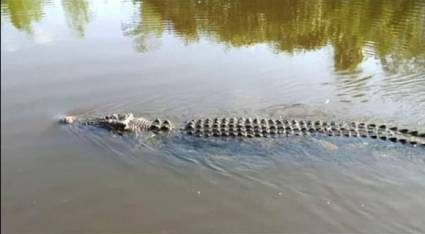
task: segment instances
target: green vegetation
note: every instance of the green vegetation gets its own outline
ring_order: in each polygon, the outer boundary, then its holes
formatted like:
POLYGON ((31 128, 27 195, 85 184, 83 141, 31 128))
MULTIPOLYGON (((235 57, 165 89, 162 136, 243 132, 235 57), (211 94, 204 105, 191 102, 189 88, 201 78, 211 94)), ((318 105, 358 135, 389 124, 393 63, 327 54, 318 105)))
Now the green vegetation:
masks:
MULTIPOLYGON (((49 4, 50 0, 1 0, 1 13, 2 17, 7 17, 15 28, 26 32, 32 35, 32 24, 41 20, 44 16, 43 7, 49 4)), ((65 15, 66 20, 70 28, 82 37, 84 36, 85 28, 90 19, 89 14, 89 9, 87 0, 63 0, 62 5, 65 15)))
POLYGON ((1 0, 1 13, 2 17, 5 16, 9 16, 10 21, 16 29, 22 30, 28 33, 32 33, 31 23, 39 21, 42 19, 43 15, 42 7, 45 2, 44 0, 1 0))
POLYGON ((84 37, 85 31, 85 26, 90 22, 89 8, 87 0, 71 0, 73 1, 66 0, 62 0, 62 4, 65 14, 66 20, 70 28, 75 32, 81 37, 84 37))
MULTIPOLYGON (((364 58, 365 48, 373 49, 382 61, 387 70, 391 70, 403 63, 420 62, 417 58, 424 57, 425 51, 425 3, 421 0, 353 0, 349 1, 337 0, 221 0, 146 0, 141 2, 140 19, 139 23, 126 32, 130 35, 143 38, 148 34, 157 34, 164 31, 165 25, 171 25, 174 31, 187 42, 196 41, 202 34, 232 47, 248 46, 259 43, 266 43, 272 46, 276 53, 282 51, 292 53, 299 51, 317 49, 329 44, 334 48, 334 61, 336 70, 354 70, 364 58)), ((146 48, 143 44, 144 40, 138 40, 138 48, 146 48)))

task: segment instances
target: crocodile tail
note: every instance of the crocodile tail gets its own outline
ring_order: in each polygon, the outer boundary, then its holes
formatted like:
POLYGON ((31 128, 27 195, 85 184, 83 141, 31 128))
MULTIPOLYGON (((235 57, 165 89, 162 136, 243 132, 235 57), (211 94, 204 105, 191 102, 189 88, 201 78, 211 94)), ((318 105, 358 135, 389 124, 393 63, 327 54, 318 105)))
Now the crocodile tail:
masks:
POLYGON ((304 135, 342 136, 349 137, 366 137, 376 139, 387 140, 404 144, 409 143, 413 145, 420 145, 425 146, 425 137, 418 132, 409 130, 397 131, 399 129, 389 128, 385 125, 379 125, 371 123, 345 122, 329 122, 317 120, 316 121, 306 120, 271 119, 231 118, 215 118, 213 119, 201 119, 188 121, 183 128, 183 131, 191 135, 202 137, 214 136, 219 137, 237 136, 246 137, 265 137, 281 135, 281 136, 304 135))

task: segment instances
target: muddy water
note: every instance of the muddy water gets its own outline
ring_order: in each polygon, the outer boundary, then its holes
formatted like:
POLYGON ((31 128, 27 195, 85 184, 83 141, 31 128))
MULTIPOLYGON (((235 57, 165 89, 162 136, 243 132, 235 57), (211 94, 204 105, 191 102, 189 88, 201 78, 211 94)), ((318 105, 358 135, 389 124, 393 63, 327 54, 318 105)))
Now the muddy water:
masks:
POLYGON ((1 212, 2 231, 9 233, 33 233, 224 232, 425 232, 423 220, 425 205, 425 151, 420 148, 359 139, 294 138, 253 140, 192 139, 183 137, 117 136, 104 131, 68 128, 55 123, 59 115, 100 116, 115 112, 134 112, 140 116, 168 118, 178 123, 190 118, 214 116, 249 116, 371 121, 391 123, 425 131, 425 3, 419 0, 335 1, 169 1, 165 0, 111 1, 3 0, 1 4, 1 152, 2 185, 1 212))

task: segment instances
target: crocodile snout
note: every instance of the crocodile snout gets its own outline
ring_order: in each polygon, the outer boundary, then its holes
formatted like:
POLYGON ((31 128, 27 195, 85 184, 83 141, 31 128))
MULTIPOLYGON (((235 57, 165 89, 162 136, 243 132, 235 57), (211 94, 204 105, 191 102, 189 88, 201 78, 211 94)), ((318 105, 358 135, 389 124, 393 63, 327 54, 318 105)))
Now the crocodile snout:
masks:
POLYGON ((65 116, 59 119, 59 123, 66 124, 71 124, 75 122, 76 118, 77 117, 71 116, 65 116))

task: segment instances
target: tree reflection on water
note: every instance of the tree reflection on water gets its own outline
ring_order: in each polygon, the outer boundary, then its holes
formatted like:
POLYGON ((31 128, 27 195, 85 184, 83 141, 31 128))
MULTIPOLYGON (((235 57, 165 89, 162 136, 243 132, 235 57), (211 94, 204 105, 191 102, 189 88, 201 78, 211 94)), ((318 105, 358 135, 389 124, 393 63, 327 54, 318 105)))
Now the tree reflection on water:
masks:
MULTIPOLYGON (((134 0, 137 15, 134 20, 123 24, 124 35, 134 38, 137 51, 144 52, 150 49, 150 38, 160 38, 164 32, 171 32, 183 39, 186 44, 198 41, 202 36, 231 47, 241 47, 264 43, 268 44, 274 52, 294 53, 319 49, 330 44, 334 51, 334 66, 337 71, 356 69, 368 53, 380 60, 384 70, 391 72, 401 72, 414 69, 423 69, 425 62, 425 2, 421 0, 354 0, 350 1, 330 0, 211 0, 146 0, 140 1, 134 0)), ((1 0, 1 17, 7 17, 15 28, 31 34, 33 23, 41 20, 44 16, 43 7, 51 3, 51 0, 1 0)), ((68 27, 82 38, 85 34, 86 26, 90 22, 89 2, 85 0, 77 0, 69 1, 63 0, 61 4, 68 27)))
POLYGON ((422 63, 425 52, 425 2, 418 0, 358 0, 350 1, 328 0, 272 0, 268 1, 256 0, 249 1, 239 0, 220 0, 210 1, 188 0, 184 1, 164 0, 145 0, 140 3, 140 19, 126 29, 126 34, 135 37, 135 42, 140 51, 146 50, 145 39, 150 36, 160 35, 165 31, 165 27, 171 27, 173 32, 181 37, 188 43, 197 41, 202 35, 231 47, 249 46, 259 43, 268 43, 275 52, 284 52, 293 53, 299 51, 315 50, 330 44, 334 50, 334 64, 336 70, 351 70, 356 68, 363 60, 365 56, 365 49, 372 49, 387 70, 400 69, 408 63, 422 63))

